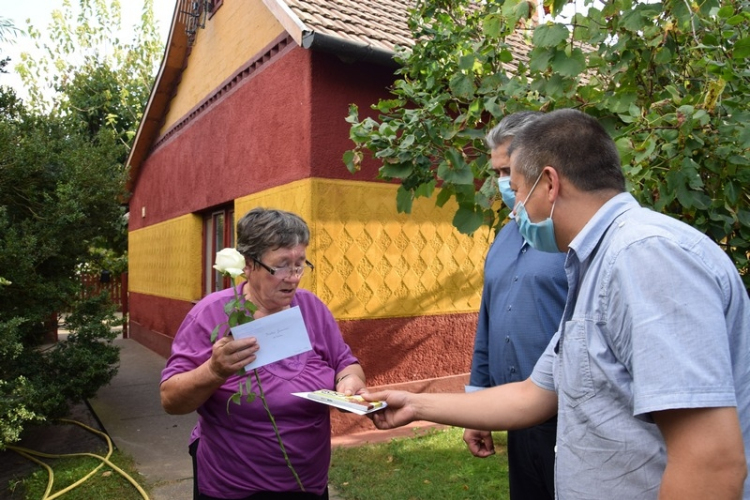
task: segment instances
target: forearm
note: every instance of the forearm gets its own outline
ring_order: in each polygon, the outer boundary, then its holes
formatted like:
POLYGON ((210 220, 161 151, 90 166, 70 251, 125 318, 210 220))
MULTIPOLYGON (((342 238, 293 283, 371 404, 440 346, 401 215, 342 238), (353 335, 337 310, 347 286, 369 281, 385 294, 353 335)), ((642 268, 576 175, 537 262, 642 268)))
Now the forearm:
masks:
POLYGON ((415 412, 416 419, 441 423, 454 426, 480 430, 512 430, 525 428, 541 423, 552 417, 557 411, 556 393, 542 389, 528 379, 521 382, 504 385, 466 394, 415 394, 410 396, 415 412))
POLYGON ((195 369, 187 372, 176 374, 161 384, 160 390, 162 406, 167 413, 176 415, 190 413, 196 410, 226 381, 208 367, 210 362, 206 362, 195 369))

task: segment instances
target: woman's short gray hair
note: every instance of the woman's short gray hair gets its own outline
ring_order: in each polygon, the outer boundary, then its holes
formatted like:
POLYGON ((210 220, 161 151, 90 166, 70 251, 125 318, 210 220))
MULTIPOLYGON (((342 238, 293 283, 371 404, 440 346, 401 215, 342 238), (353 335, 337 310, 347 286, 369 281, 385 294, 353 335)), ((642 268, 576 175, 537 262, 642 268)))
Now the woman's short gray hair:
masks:
POLYGON ((245 214, 237 223, 237 249, 244 257, 260 259, 266 251, 282 248, 291 248, 300 244, 307 246, 309 244, 310 234, 307 223, 300 217, 293 213, 275 209, 266 209, 258 206, 245 214))

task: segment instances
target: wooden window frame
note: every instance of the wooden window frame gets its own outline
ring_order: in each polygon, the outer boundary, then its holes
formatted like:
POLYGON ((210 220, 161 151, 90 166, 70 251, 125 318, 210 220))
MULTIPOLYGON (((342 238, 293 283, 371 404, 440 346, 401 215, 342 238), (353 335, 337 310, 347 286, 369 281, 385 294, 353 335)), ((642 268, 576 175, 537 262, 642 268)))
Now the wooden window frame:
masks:
POLYGON ((235 214, 233 205, 227 205, 208 210, 203 215, 203 274, 202 287, 204 296, 209 294, 232 286, 231 279, 220 275, 213 267, 215 260, 216 253, 222 249, 229 247, 233 249, 236 245, 235 214), (219 234, 217 228, 220 223, 222 227, 219 234))

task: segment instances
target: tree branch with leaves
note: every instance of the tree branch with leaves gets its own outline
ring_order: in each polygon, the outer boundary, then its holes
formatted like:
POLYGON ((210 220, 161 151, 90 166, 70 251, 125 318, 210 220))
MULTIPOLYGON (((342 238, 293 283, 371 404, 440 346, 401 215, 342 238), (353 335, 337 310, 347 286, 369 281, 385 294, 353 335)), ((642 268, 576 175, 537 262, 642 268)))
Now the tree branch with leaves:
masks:
POLYGON ((453 223, 461 232, 470 234, 483 224, 503 224, 507 211, 494 214, 491 203, 497 197, 482 138, 487 130, 507 114, 522 110, 579 109, 599 119, 617 142, 630 191, 642 203, 692 224, 725 248, 750 288, 748 253, 750 249, 750 67, 750 4, 748 0, 690 3, 679 0, 652 2, 617 0, 602 3, 586 2, 583 8, 564 19, 559 16, 567 1, 544 2, 553 16, 534 26, 531 16, 535 8, 526 1, 451 1, 420 1, 409 14, 409 24, 415 43, 396 52, 401 65, 389 99, 382 99, 363 115, 352 105, 347 118, 354 147, 343 156, 344 164, 354 173, 369 157, 380 163, 379 178, 400 181, 397 197, 398 211, 409 213, 415 197, 436 195, 436 205, 443 206, 451 197, 459 204, 453 223))

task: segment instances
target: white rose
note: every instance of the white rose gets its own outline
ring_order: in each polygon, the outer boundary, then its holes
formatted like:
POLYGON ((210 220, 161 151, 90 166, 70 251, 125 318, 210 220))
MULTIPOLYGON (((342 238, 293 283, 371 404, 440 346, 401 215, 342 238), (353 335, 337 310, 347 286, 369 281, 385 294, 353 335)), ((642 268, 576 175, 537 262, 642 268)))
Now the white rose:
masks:
POLYGON ((214 268, 221 273, 230 275, 233 278, 244 274, 244 268, 246 264, 245 259, 235 248, 225 248, 216 253, 216 258, 214 268))

